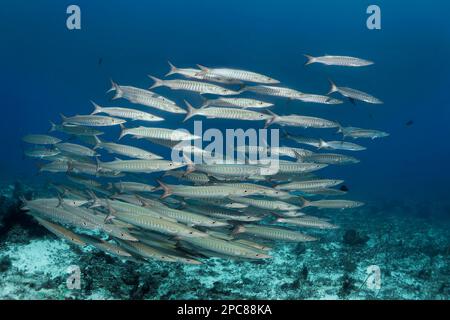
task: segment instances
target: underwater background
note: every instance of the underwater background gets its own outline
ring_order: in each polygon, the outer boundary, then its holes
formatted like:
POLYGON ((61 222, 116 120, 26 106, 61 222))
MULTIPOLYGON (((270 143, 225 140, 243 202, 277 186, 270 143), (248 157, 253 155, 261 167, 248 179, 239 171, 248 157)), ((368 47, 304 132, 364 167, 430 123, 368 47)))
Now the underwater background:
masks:
MULTIPOLYGON (((0 298, 5 299, 112 299, 250 299, 448 299, 450 295, 450 201, 449 197, 450 127, 449 89, 450 85, 450 24, 448 20, 449 3, 445 1, 291 1, 81 1, 71 2, 4 0, 0 12, 2 47, 0 51, 0 89, 2 94, 0 178, 1 197, 0 206, 0 298), (60 115, 86 114, 92 112, 91 99, 102 105, 112 105, 105 93, 110 87, 110 80, 147 89, 152 83, 147 74, 161 77, 168 72, 167 60, 180 67, 201 65, 234 67, 269 74, 286 86, 306 92, 325 94, 329 91, 328 77, 340 84, 357 88, 375 95, 385 102, 381 105, 347 103, 335 106, 277 102, 278 114, 295 108, 298 113, 335 120, 344 125, 383 130, 391 134, 387 138, 363 142, 368 149, 357 154, 361 162, 353 166, 327 168, 326 173, 344 179, 351 199, 365 202, 366 206, 343 212, 330 213, 340 230, 326 233, 318 244, 278 245, 274 259, 263 263, 230 261, 214 259, 201 266, 167 265, 155 262, 139 268, 101 253, 72 248, 44 230, 18 210, 18 195, 29 192, 51 179, 51 175, 37 175, 36 162, 23 157, 22 136, 29 133, 46 133, 50 127, 49 121, 60 122, 60 115), (351 70, 314 64, 306 67, 304 55, 349 55, 373 60, 376 65, 351 70), (69 265, 80 265, 83 274, 81 291, 66 288, 66 270, 69 265), (72 3, 81 7, 81 30, 67 30, 65 9, 72 3), (366 8, 372 4, 381 6, 382 30, 368 30, 366 8), (380 265, 382 280, 381 289, 373 290, 364 285, 369 265, 380 265)), ((227 121, 217 121, 209 126, 227 128, 227 121)), ((170 98, 173 93, 166 87, 157 91, 170 98)), ((202 101, 186 94, 197 106, 202 101)), ((175 125, 181 118, 170 119, 175 125)))

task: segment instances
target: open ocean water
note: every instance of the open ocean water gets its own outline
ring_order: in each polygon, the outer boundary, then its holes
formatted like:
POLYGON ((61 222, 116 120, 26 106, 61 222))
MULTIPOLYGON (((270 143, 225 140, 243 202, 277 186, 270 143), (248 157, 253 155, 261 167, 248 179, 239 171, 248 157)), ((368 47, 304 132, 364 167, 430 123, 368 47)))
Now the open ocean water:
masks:
MULTIPOLYGON (((450 299, 450 170, 450 110, 449 106, 450 42, 449 5, 447 1, 334 1, 330 0, 272 1, 79 1, 71 2, 4 0, 0 12, 2 46, 0 53, 0 85, 2 105, 0 145, 0 299, 419 299, 450 299), (127 121, 126 128, 140 125, 174 129, 186 128, 192 132, 194 120, 202 120, 204 129, 263 128, 265 122, 210 119, 198 116, 183 123, 184 116, 137 105, 123 99, 111 100, 114 94, 105 92, 111 87, 111 79, 120 84, 147 89, 154 83, 147 75, 163 78, 169 70, 168 61, 181 68, 196 68, 196 64, 253 71, 281 80, 279 86, 322 95, 328 94, 331 78, 337 85, 363 90, 382 100, 383 104, 353 103, 336 93, 330 95, 345 102, 337 105, 316 104, 276 97, 244 93, 245 97, 257 98, 275 104, 269 109, 278 115, 296 114, 333 120, 342 125, 379 130, 389 133, 388 137, 376 139, 345 139, 368 148, 362 151, 326 151, 281 138, 280 146, 298 147, 321 153, 338 153, 356 157, 361 162, 348 165, 331 165, 314 173, 323 178, 343 179, 348 191, 346 195, 320 197, 364 202, 364 206, 342 210, 305 208, 305 213, 328 219, 340 229, 320 230, 289 226, 290 230, 302 231, 319 239, 312 242, 269 241, 271 259, 244 261, 217 256, 212 258, 198 257, 202 264, 194 265, 151 260, 147 263, 128 261, 89 246, 77 247, 49 233, 21 209, 21 198, 57 197, 49 182, 66 183, 66 173, 39 172, 38 164, 47 162, 23 156, 29 145, 20 139, 27 134, 47 134, 51 122, 61 123, 61 115, 91 114, 93 108, 90 99, 102 106, 119 106, 139 109, 166 118, 163 122, 127 121), (357 68, 312 64, 305 67, 305 54, 314 56, 331 55, 353 56, 374 61, 373 65, 357 68), (366 26, 367 6, 378 5, 381 11, 381 30, 371 30, 366 26), (77 4, 81 11, 81 30, 68 30, 66 7, 77 4), (79 288, 68 287, 67 278, 79 274, 79 288)), ((186 108, 184 99, 197 108, 204 100, 196 93, 159 87, 152 90, 186 108)), ((330 140, 343 140, 337 129, 305 129, 286 126, 288 133, 330 140)), ((127 136, 119 142, 137 146, 169 159, 171 153, 167 147, 127 136)), ((151 174, 132 174, 126 178, 155 186, 162 172, 151 174)), ((106 132, 100 139, 116 143, 120 132, 119 126, 96 128, 106 132)), ((99 177, 89 176, 104 185, 124 179, 99 177)), ((60 133, 50 133, 73 144, 80 141, 60 133)), ((115 160, 113 155, 100 150, 102 162, 115 160)), ((273 218, 283 213, 271 210, 273 218)), ((203 95, 212 100, 216 95, 203 95)), ((169 79, 184 79, 180 75, 169 79)))

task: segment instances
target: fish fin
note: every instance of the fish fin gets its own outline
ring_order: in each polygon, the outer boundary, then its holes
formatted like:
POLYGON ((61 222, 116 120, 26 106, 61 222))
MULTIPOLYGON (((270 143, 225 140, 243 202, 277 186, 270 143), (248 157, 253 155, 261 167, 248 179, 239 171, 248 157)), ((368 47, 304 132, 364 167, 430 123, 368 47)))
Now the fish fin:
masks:
POLYGON ((330 94, 338 91, 338 88, 334 82, 330 79, 328 79, 328 80, 330 84, 330 89, 328 93, 326 94, 328 95, 330 94))
POLYGON ((112 97, 112 101, 113 100, 123 97, 124 93, 120 86, 111 79, 110 82, 111 80, 112 87, 106 92, 108 93, 112 91, 115 91, 115 95, 112 97))
POLYGON ((61 194, 58 193, 57 197, 58 199, 58 203, 56 207, 63 207, 64 205, 64 201, 61 195, 61 194))
POLYGON ((326 143, 323 139, 319 139, 319 144, 318 149, 321 149, 326 147, 327 145, 326 143))
POLYGON ((164 76, 166 77, 170 75, 175 74, 179 71, 178 70, 170 61, 167 61, 170 67, 170 71, 164 76))
POLYGON ((182 175, 184 176, 195 171, 195 166, 194 164, 189 157, 184 154, 183 153, 183 158, 187 165, 185 173, 182 175))
POLYGON ((188 110, 187 109, 187 114, 183 121, 184 122, 186 121, 195 115, 198 110, 198 109, 193 108, 191 104, 185 100, 184 101, 186 105, 188 110))
POLYGON ((127 129, 123 124, 119 124, 121 130, 118 140, 119 140, 124 137, 127 133, 127 129))
POLYGON ((299 196, 299 198, 303 203, 301 207, 301 209, 306 207, 310 206, 311 201, 310 203, 310 201, 305 199, 303 196, 299 196))
POLYGON ((69 117, 67 117, 61 113, 60 114, 62 121, 62 122, 66 122, 68 118, 69 117))
POLYGON ((304 56, 308 59, 306 63, 304 65, 306 66, 316 62, 316 58, 310 55, 304 54, 304 56))
POLYGON ((90 209, 95 208, 101 206, 101 203, 100 205, 99 200, 95 193, 91 190, 90 189, 86 189, 86 191, 90 197, 92 202, 92 203, 89 207, 90 209))
POLYGON ((163 199, 170 196, 172 193, 172 191, 169 186, 157 179, 158 180, 156 180, 159 185, 159 187, 161 187, 164 192, 162 196, 159 198, 163 199))
POLYGON ((231 234, 233 236, 237 234, 245 232, 246 229, 245 228, 243 225, 237 225, 233 230, 231 234))
POLYGON ((295 150, 293 150, 293 151, 295 155, 295 159, 296 157, 297 162, 303 162, 304 158, 305 157, 300 154, 295 150))
POLYGON ((108 213, 104 220, 104 223, 106 223, 114 219, 115 217, 114 215, 116 211, 112 208, 109 200, 108 199, 106 200, 108 213))
POLYGON ((210 69, 202 65, 198 64, 197 65, 197 66, 201 71, 202 74, 210 72, 210 69))
POLYGON ((201 104, 200 109, 208 107, 210 105, 210 101, 206 98, 204 96, 200 95, 200 96, 202 100, 202 106, 201 104))
POLYGON ((272 117, 266 120, 264 127, 265 128, 269 127, 270 125, 274 123, 279 116, 273 112, 269 110, 266 110, 267 113, 272 116, 272 117))
POLYGON ((149 75, 147 76, 150 78, 154 81, 154 84, 148 88, 150 89, 150 90, 154 88, 159 87, 164 85, 164 80, 162 80, 153 76, 149 75))
POLYGON ((93 150, 95 150, 99 148, 100 148, 102 142, 98 136, 96 135, 94 135, 95 143, 95 147, 94 145, 93 150))
POLYGON ((49 121, 51 125, 51 127, 48 132, 53 132, 57 130, 56 128, 57 128, 55 123, 51 121, 49 121))
POLYGON ((90 114, 92 115, 96 115, 95 114, 103 112, 102 110, 103 108, 97 104, 95 102, 91 100, 90 102, 92 103, 94 107, 94 111, 90 114))

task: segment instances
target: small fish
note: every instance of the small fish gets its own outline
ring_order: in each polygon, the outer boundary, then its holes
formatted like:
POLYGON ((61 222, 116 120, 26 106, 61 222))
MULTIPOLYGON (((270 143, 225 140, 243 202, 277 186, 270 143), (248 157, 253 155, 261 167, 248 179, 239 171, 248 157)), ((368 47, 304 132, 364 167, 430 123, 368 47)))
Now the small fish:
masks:
POLYGON ((165 75, 166 77, 174 74, 178 74, 182 75, 187 78, 202 80, 220 83, 232 85, 235 84, 240 84, 243 82, 236 80, 232 79, 228 79, 212 74, 202 73, 200 69, 188 68, 179 68, 175 67, 172 63, 168 62, 170 67, 170 71, 165 75))
POLYGON ((114 107, 102 107, 95 103, 96 102, 91 101, 95 108, 95 109, 91 114, 105 113, 109 115, 114 117, 125 118, 130 119, 134 121, 136 120, 145 121, 151 122, 164 121, 164 118, 145 112, 138 110, 128 108, 114 107))
POLYGON ((224 68, 210 68, 199 65, 197 65, 201 70, 201 74, 208 74, 217 76, 222 78, 243 81, 259 83, 270 84, 276 84, 281 82, 270 77, 259 74, 254 72, 236 69, 224 68))
POLYGON ((111 117, 107 116, 91 115, 78 115, 71 117, 67 117, 61 114, 62 122, 63 120, 63 125, 70 124, 84 126, 109 126, 118 125, 126 122, 126 120, 111 117))
POLYGON ((181 90, 197 92, 201 94, 229 95, 237 95, 239 92, 234 91, 217 85, 204 82, 195 81, 187 80, 162 80, 152 76, 148 76, 155 82, 150 88, 151 89, 158 87, 165 86, 170 88, 173 90, 181 90))
POLYGON ((22 140, 23 141, 27 143, 41 145, 53 145, 61 142, 61 140, 57 138, 48 135, 36 134, 30 134, 23 137, 22 140))
POLYGON ((250 247, 244 247, 231 241, 228 241, 214 237, 210 236, 205 238, 200 239, 192 238, 187 238, 183 240, 190 244, 203 249, 221 254, 228 256, 231 258, 235 257, 235 258, 258 259, 263 259, 272 258, 269 255, 259 252, 255 249, 250 247))
POLYGON ((341 100, 332 98, 328 96, 319 95, 315 94, 303 94, 297 99, 303 102, 312 103, 327 104, 331 104, 335 105, 337 104, 341 104, 344 102, 341 100))
POLYGON ((367 60, 353 57, 345 56, 334 56, 328 55, 317 57, 310 56, 305 54, 305 57, 309 60, 304 64, 307 65, 314 63, 319 63, 330 66, 336 66, 357 67, 368 66, 374 64, 372 61, 367 60))
POLYGON ((338 131, 338 133, 342 133, 344 138, 346 137, 350 137, 354 139, 361 138, 368 138, 373 140, 373 139, 385 137, 389 136, 389 133, 384 132, 382 131, 370 129, 365 129, 353 127, 340 127, 338 131))
POLYGON ((28 156, 29 157, 43 159, 56 156, 56 155, 60 154, 60 151, 57 149, 49 149, 35 148, 33 149, 28 149, 24 150, 24 155, 28 156))
POLYGON ((60 124, 58 125, 50 121, 51 127, 49 131, 50 132, 57 131, 72 135, 90 137, 104 134, 104 132, 88 127, 81 126, 68 124, 60 124))
POLYGON ((238 234, 242 233, 249 234, 266 239, 273 240, 277 240, 295 242, 304 242, 317 241, 318 239, 314 237, 304 234, 287 229, 283 228, 273 227, 269 227, 258 225, 247 224, 239 226, 234 230, 234 234, 238 234))
POLYGON ((309 180, 295 181, 278 185, 274 188, 280 190, 305 190, 321 188, 325 188, 335 186, 340 184, 343 183, 343 180, 331 179, 312 179, 314 180, 309 180))
POLYGON ((158 159, 154 160, 121 160, 117 159, 114 161, 106 162, 102 162, 98 161, 97 169, 105 169, 118 172, 122 172, 149 173, 158 172, 177 169, 182 167, 187 164, 179 162, 181 163, 174 162, 167 160, 162 160, 158 159))
POLYGON ((109 142, 102 141, 97 137, 95 137, 96 142, 93 150, 100 148, 107 150, 108 152, 133 158, 140 159, 149 160, 162 159, 162 157, 149 151, 137 147, 109 142))
POLYGON ((91 157, 97 156, 97 153, 93 150, 87 147, 81 145, 70 143, 59 143, 55 145, 56 146, 54 147, 63 152, 80 156, 84 156, 91 157))
POLYGON ((209 119, 216 119, 214 118, 237 120, 250 120, 254 121, 263 120, 265 121, 272 118, 270 115, 265 114, 251 110, 231 108, 217 107, 210 107, 195 109, 185 100, 188 110, 187 114, 183 122, 187 120, 196 115, 200 115, 204 116, 209 119))
POLYGON ((278 124, 282 126, 291 126, 307 128, 331 128, 340 127, 340 125, 336 122, 320 118, 307 116, 293 115, 284 115, 280 116, 270 111, 266 111, 272 116, 266 123, 266 128, 272 124, 278 124))
POLYGON ((306 227, 322 229, 336 229, 339 227, 326 221, 321 220, 316 218, 313 219, 300 217, 301 218, 281 218, 281 217, 276 219, 276 222, 281 223, 285 223, 299 226, 306 227))
POLYGON ((164 111, 178 114, 182 114, 186 112, 185 110, 176 105, 174 101, 172 101, 167 98, 155 93, 148 90, 143 89, 129 86, 125 86, 119 85, 111 80, 112 86, 108 92, 115 91, 115 96, 111 99, 115 100, 116 99, 123 98, 135 104, 139 104, 164 111))
POLYGON ((316 154, 301 156, 298 159, 299 161, 311 163, 322 164, 326 164, 331 165, 329 164, 339 165, 359 163, 360 161, 357 159, 353 157, 345 155, 339 154, 327 153, 316 153, 316 154))
POLYGON ((245 109, 248 108, 267 108, 273 106, 273 103, 270 103, 254 99, 244 98, 222 98, 207 100, 203 102, 202 108, 211 106, 218 107, 236 107, 245 109))
POLYGON ((59 237, 79 246, 86 246, 87 244, 80 236, 61 226, 48 221, 38 217, 39 216, 34 216, 34 217, 39 223, 41 225, 54 234, 59 237))
POLYGON ((305 95, 301 92, 293 89, 281 87, 261 85, 257 86, 247 86, 242 89, 241 88, 241 92, 252 92, 260 94, 286 98, 290 99, 299 100, 305 95))
POLYGON ((323 200, 309 201, 303 198, 304 202, 303 207, 315 207, 320 208, 339 209, 356 208, 364 205, 364 203, 356 201, 348 200, 323 200))
POLYGON ((291 211, 296 211, 301 209, 301 207, 285 202, 277 200, 269 199, 261 199, 242 197, 230 197, 228 198, 237 202, 243 203, 256 208, 268 210, 291 211))
POLYGON ((118 139, 120 139, 126 135, 132 135, 138 138, 147 138, 163 140, 176 141, 181 141, 190 140, 201 139, 201 137, 191 134, 185 130, 175 130, 163 128, 155 128, 147 127, 139 126, 141 127, 129 128, 122 127, 121 133, 118 139))
POLYGON ((330 94, 336 92, 340 93, 342 95, 348 98, 352 101, 356 100, 361 101, 368 103, 375 104, 383 104, 383 102, 377 98, 371 95, 361 91, 354 89, 346 87, 338 87, 333 81, 329 80, 331 87, 329 92, 327 93, 330 94))

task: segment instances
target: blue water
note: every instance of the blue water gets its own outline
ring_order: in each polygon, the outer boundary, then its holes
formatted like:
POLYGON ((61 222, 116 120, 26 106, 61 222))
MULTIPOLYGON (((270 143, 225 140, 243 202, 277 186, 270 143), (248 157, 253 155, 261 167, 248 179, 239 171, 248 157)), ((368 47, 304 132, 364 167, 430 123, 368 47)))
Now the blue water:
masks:
MULTIPOLYGON (((198 63, 208 66, 226 66, 257 71, 281 80, 283 85, 307 92, 325 94, 328 90, 327 78, 332 78, 339 84, 367 91, 382 99, 384 105, 352 104, 333 106, 293 103, 286 107, 281 100, 274 111, 290 111, 302 114, 322 116, 349 125, 378 129, 389 132, 391 136, 385 139, 363 142, 369 149, 358 154, 361 164, 341 168, 333 173, 346 179, 353 195, 367 200, 382 199, 420 199, 440 202, 448 197, 450 151, 449 138, 450 34, 448 15, 450 7, 446 1, 376 1, 382 12, 382 30, 366 29, 366 9, 370 2, 364 1, 207 1, 75 1, 82 9, 82 30, 68 31, 65 25, 67 1, 42 1, 4 0, 0 12, 2 47, 0 54, 0 85, 2 96, 0 178, 7 180, 30 177, 37 171, 33 160, 23 159, 20 138, 27 133, 47 132, 50 120, 59 121, 59 112, 69 115, 91 112, 90 98, 103 105, 111 105, 105 92, 109 87, 109 79, 144 88, 153 84, 146 74, 162 76, 168 71, 168 60, 181 67, 193 66, 198 63), (374 66, 356 69, 313 65, 305 67, 303 53, 315 55, 330 54, 358 56, 376 61, 374 66), (404 124, 413 119, 413 126, 404 124)), ((169 96, 185 97, 198 104, 198 98, 187 94, 174 93, 165 88, 155 90, 169 96)), ((334 137, 328 130, 325 136, 334 137)))

